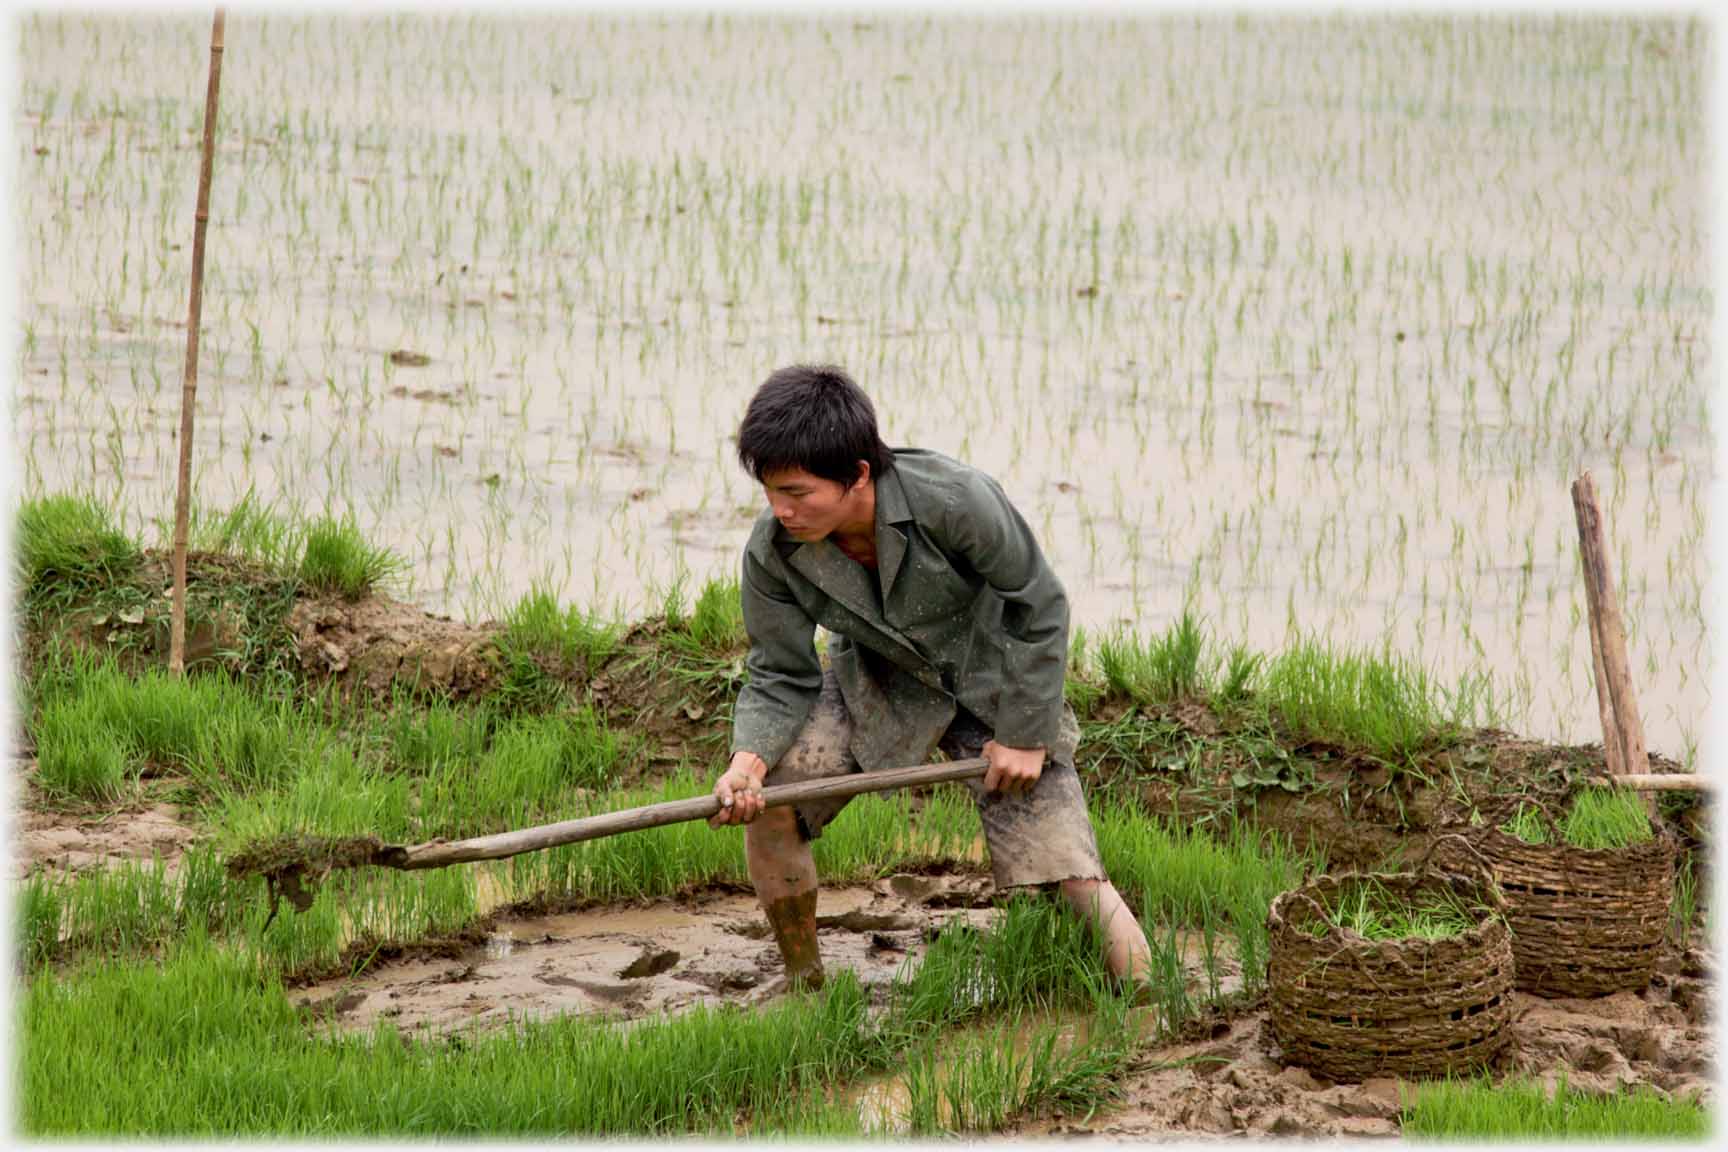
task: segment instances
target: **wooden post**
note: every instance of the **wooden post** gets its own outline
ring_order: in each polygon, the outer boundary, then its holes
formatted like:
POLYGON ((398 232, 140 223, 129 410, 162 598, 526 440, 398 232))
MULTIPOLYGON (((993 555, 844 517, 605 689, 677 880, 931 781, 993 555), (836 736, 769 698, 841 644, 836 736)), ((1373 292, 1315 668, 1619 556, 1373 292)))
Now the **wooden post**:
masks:
POLYGON ((1577 521, 1591 629, 1604 746, 1610 771, 1615 774, 1648 775, 1649 769, 1644 734, 1630 674, 1623 619, 1619 608, 1605 543, 1601 514, 1593 479, 1588 471, 1582 472, 1571 488, 1577 521))
POLYGON ((211 43, 200 174, 196 205, 186 356, 182 397, 173 550, 173 575, 169 667, 172 675, 184 674, 186 556, 191 478, 191 448, 193 436, 206 231, 207 227, 224 33, 224 10, 219 7, 215 11, 211 43))

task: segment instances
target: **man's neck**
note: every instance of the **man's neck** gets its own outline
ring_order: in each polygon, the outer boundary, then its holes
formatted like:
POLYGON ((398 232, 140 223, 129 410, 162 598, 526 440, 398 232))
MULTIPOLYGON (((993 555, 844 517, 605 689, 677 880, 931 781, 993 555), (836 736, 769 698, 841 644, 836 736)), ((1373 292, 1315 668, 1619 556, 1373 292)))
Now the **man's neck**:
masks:
POLYGON ((836 545, 846 552, 873 552, 875 543, 875 482, 872 478, 859 495, 856 516, 836 529, 833 533, 836 545))

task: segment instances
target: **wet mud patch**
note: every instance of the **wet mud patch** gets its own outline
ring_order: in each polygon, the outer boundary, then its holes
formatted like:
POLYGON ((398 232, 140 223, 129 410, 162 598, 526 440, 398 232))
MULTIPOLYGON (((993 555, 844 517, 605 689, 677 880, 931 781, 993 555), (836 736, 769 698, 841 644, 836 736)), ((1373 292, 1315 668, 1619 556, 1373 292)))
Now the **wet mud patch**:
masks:
MULTIPOLYGON (((357 977, 321 981, 290 991, 290 999, 339 1029, 363 1031, 386 1018, 405 1030, 438 1033, 473 1023, 504 1024, 507 1020, 575 1013, 630 1018, 684 1010, 701 1004, 758 1003, 775 995, 783 964, 753 893, 721 891, 682 901, 664 901, 637 907, 609 906, 553 915, 499 917, 484 937, 442 955, 406 954, 399 960, 377 963, 357 977)), ((981 882, 975 877, 955 877, 950 885, 929 885, 932 904, 898 893, 891 877, 871 885, 822 889, 818 906, 818 934, 823 963, 829 972, 850 968, 873 996, 884 997, 900 966, 921 956, 932 938, 952 926, 986 927, 995 914, 987 899, 941 904, 955 890, 975 891, 981 882)))
MULTIPOLYGON (((26 785, 17 813, 16 836, 13 845, 13 874, 17 879, 48 869, 79 871, 130 862, 146 863, 158 857, 171 869, 190 845, 200 840, 201 833, 189 824, 178 805, 149 799, 127 808, 96 812, 60 811, 47 807, 33 785, 26 785)), ((33 761, 15 761, 19 775, 34 768, 33 761)))

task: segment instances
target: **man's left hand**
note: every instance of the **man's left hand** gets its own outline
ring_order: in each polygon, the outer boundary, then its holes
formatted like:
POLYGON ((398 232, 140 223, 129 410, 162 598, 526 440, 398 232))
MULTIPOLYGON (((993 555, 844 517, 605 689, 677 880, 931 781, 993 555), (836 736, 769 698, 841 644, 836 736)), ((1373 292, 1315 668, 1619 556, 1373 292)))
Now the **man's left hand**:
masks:
POLYGON ((1028 794, 1036 784, 1041 774, 1046 752, 1046 748, 1021 749, 1004 746, 992 740, 985 743, 981 754, 990 762, 983 783, 987 791, 1000 791, 1006 794, 1028 794))

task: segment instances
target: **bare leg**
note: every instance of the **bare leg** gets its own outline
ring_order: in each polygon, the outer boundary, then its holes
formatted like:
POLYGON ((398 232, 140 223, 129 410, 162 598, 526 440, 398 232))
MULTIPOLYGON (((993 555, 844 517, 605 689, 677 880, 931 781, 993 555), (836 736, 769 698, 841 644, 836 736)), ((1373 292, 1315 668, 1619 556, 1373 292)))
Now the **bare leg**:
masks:
POLYGON ((1072 879, 1060 883, 1062 895, 1075 913, 1097 925, 1105 943, 1107 967, 1117 979, 1138 983, 1147 979, 1151 971, 1151 952, 1145 936, 1132 912, 1110 881, 1098 879, 1072 879))
POLYGON ((817 876, 810 845, 799 836, 794 808, 786 807, 765 810, 745 827, 747 862, 750 875, 785 964, 788 987, 821 988, 824 976, 818 945, 816 920, 817 876))

